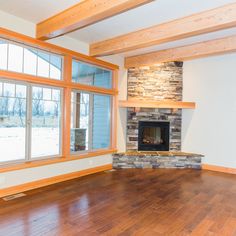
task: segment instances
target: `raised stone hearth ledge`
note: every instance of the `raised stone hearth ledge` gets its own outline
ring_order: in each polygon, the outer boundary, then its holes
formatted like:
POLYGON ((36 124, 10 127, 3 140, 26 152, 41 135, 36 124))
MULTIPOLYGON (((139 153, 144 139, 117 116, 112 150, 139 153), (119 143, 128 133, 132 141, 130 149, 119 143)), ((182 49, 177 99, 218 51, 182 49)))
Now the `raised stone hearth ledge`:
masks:
POLYGON ((113 168, 118 168, 116 169, 125 168, 184 168, 201 169, 201 159, 203 155, 191 153, 171 151, 157 151, 143 152, 136 151, 132 152, 128 152, 120 153, 113 154, 113 168))

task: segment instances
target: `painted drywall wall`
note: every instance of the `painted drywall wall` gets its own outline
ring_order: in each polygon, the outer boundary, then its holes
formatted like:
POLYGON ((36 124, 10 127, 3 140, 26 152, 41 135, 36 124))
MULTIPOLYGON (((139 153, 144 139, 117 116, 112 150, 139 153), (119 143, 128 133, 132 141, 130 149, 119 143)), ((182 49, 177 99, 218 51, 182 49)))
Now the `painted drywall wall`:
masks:
POLYGON ((39 179, 43 179, 48 178, 55 176, 71 173, 83 170, 105 165, 111 163, 111 155, 104 155, 100 156, 88 158, 87 158, 79 160, 71 161, 44 166, 38 167, 19 170, 0 174, 0 189, 22 184, 39 180, 39 179))
POLYGON ((197 105, 196 110, 183 110, 182 131, 182 150, 204 154, 203 163, 220 166, 236 168, 235 145, 236 123, 236 54, 229 54, 227 55, 212 57, 184 62, 183 73, 183 79, 184 83, 183 90, 183 99, 186 101, 195 101, 197 105))
MULTIPOLYGON (((118 56, 110 56, 102 57, 101 59, 115 64, 119 66, 118 81, 118 89, 119 91, 118 100, 126 100, 127 98, 127 69, 124 68, 124 57, 120 56, 116 55, 118 56)), ((127 113, 127 109, 125 108, 118 108, 117 115, 117 146, 118 152, 125 152, 126 150, 126 137, 127 113)))
MULTIPOLYGON (((2 11, 0 11, 0 27, 2 27, 13 31, 33 37, 35 37, 35 24, 32 23, 24 20, 20 18, 9 14, 2 11)), ((84 54, 88 54, 89 50, 89 45, 84 42, 76 40, 67 36, 64 36, 53 39, 47 41, 53 44, 73 50, 84 54)))
MULTIPOLYGON (((64 174, 104 165, 112 163, 112 158, 110 154, 108 155, 98 156, 79 160, 49 165, 40 167, 31 168, 20 170, 2 173, 0 175, 0 189, 9 187, 50 177, 64 174)), ((29 36, 34 37, 35 33, 35 25, 31 23, 9 14, 0 11, 0 27, 6 28, 29 36)), ((81 53, 88 54, 89 48, 88 44, 79 41, 69 37, 64 36, 59 38, 53 39, 48 42, 74 50, 81 53)), ((121 144, 119 149, 123 149, 125 144, 121 137, 123 135, 120 127, 122 122, 125 120, 122 115, 121 122, 118 116, 118 143, 122 143, 121 144)), ((103 59, 111 62, 123 66, 125 60, 121 57, 110 57, 103 59)), ((122 84, 125 80, 119 80, 119 88, 126 91, 125 85, 122 84)), ((125 78, 125 71, 123 68, 119 73, 119 78, 125 78)), ((5 155, 2 152, 1 155, 5 155)))

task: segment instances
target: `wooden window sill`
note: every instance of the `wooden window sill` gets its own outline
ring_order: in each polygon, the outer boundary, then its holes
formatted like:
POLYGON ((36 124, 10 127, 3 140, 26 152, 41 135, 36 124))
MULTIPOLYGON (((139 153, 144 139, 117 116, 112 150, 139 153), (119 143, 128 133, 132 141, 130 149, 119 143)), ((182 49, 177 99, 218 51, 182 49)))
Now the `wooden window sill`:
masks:
POLYGON ((106 150, 100 150, 87 153, 85 153, 78 155, 72 155, 68 157, 60 157, 48 159, 41 160, 29 161, 21 163, 8 164, 4 165, 0 165, 0 173, 8 172, 13 171, 29 168, 37 167, 47 165, 54 164, 58 163, 72 161, 87 158, 91 157, 104 155, 107 154, 111 154, 117 152, 117 150, 115 149, 110 149, 106 150))

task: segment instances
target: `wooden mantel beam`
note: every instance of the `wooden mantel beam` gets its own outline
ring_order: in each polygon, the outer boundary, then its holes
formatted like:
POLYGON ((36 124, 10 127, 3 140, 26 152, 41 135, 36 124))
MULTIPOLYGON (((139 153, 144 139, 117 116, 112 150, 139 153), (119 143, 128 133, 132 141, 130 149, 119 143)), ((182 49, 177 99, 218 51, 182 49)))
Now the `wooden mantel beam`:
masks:
POLYGON ((163 43, 181 39, 202 34, 224 29, 230 28, 236 26, 236 3, 232 3, 224 6, 192 15, 148 28, 137 31, 99 42, 96 42, 90 45, 90 56, 102 56, 115 54, 129 51, 151 46, 156 45, 163 43))
POLYGON ((227 37, 198 43, 180 47, 163 50, 145 54, 125 58, 125 68, 137 67, 171 61, 184 61, 194 59, 211 56, 223 54, 236 52, 236 35, 227 37))
POLYGON ((45 40, 59 36, 90 25, 123 12, 127 11, 131 9, 153 1, 154 0, 93 0, 84 0, 69 8, 64 11, 57 14, 37 24, 36 29, 36 35, 37 39, 45 40))

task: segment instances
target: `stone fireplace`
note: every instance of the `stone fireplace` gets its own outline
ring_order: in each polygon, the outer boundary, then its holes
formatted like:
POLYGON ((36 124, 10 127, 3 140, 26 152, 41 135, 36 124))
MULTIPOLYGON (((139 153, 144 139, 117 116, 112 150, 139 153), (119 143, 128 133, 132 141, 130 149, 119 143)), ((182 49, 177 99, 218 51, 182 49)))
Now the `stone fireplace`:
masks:
POLYGON ((130 68, 128 71, 128 93, 127 100, 136 100, 141 104, 135 103, 136 107, 131 106, 127 108, 127 129, 126 152, 113 154, 113 168, 188 168, 201 169, 201 155, 183 152, 181 150, 181 129, 182 109, 164 108, 143 108, 142 101, 161 101, 165 100, 178 101, 182 101, 182 67, 183 63, 179 62, 169 62, 156 65, 136 68, 130 68))

